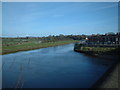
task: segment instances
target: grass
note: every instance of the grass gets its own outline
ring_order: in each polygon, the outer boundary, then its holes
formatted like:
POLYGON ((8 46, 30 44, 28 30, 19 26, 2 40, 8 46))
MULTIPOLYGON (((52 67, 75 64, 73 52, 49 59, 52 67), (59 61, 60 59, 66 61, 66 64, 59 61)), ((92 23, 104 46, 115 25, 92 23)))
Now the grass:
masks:
POLYGON ((114 47, 81 47, 81 50, 86 51, 96 51, 94 52, 98 51, 102 52, 106 52, 117 49, 114 47))
POLYGON ((97 54, 110 54, 110 55, 114 54, 118 54, 120 52, 120 48, 116 47, 86 47, 85 46, 77 48, 78 51, 80 51, 92 54, 92 53, 97 54))
MULTIPOLYGON (((36 49, 49 47, 61 45, 73 43, 78 41, 74 40, 67 40, 65 41, 60 41, 52 42, 40 43, 32 42, 28 42, 20 44, 17 44, 13 45, 15 44, 9 45, 3 45, 2 48, 2 53, 0 53, 1 54, 3 55, 4 54, 12 53, 20 51, 24 51, 36 49)), ((15 43, 13 42, 11 42, 11 43, 15 43)), ((9 42, 9 43, 10 43, 10 42, 9 42)))

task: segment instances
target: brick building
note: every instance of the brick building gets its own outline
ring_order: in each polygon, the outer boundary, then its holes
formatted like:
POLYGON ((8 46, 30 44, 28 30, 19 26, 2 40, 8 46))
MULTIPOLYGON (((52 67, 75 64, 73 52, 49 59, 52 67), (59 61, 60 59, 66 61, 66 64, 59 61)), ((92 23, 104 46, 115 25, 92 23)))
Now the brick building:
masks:
POLYGON ((87 39, 88 44, 120 44, 120 32, 119 32, 115 34, 111 33, 108 33, 104 35, 98 35, 100 34, 88 36, 87 39))

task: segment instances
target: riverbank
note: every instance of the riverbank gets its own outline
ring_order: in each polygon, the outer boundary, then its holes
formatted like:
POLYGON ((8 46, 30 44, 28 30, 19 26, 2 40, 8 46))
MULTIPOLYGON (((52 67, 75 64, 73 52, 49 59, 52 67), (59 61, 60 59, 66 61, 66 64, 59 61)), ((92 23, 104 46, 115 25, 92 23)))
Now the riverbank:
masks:
POLYGON ((120 63, 118 62, 114 62, 112 66, 106 71, 108 72, 105 72, 102 76, 93 86, 93 88, 101 88, 99 89, 104 88, 119 88, 119 83, 118 74, 119 70, 118 72, 120 63))
POLYGON ((36 42, 32 42, 26 43, 15 45, 6 46, 2 46, 2 53, 0 53, 0 54, 4 55, 2 54, 16 53, 14 52, 25 51, 37 49, 50 47, 55 46, 68 44, 78 42, 75 40, 65 40, 67 41, 63 41, 49 42, 42 43, 36 42))
POLYGON ((114 60, 116 58, 117 59, 119 55, 118 55, 120 52, 120 47, 118 46, 106 46, 102 45, 104 46, 99 46, 95 45, 91 46, 82 44, 75 44, 74 48, 74 52, 75 51, 83 53, 90 55, 95 55, 93 56, 101 57, 105 58, 112 59, 113 56, 114 60))
POLYGON ((99 87, 100 88, 119 88, 119 83, 117 82, 120 82, 119 77, 118 79, 119 76, 118 75, 120 63, 116 65, 113 69, 108 75, 105 79, 101 84, 99 87))
POLYGON ((77 44, 74 48, 75 51, 87 54, 88 55, 97 56, 95 57, 104 58, 109 60, 112 59, 110 60, 115 60, 115 62, 112 66, 100 79, 93 87, 96 88, 117 88, 119 87, 118 82, 119 82, 118 77, 118 70, 120 63, 118 64, 116 64, 120 61, 118 61, 120 53, 120 47, 106 47, 102 46, 104 47, 94 46, 96 47, 89 46, 85 45, 87 46, 82 45, 84 46, 78 44, 78 46, 77 44))

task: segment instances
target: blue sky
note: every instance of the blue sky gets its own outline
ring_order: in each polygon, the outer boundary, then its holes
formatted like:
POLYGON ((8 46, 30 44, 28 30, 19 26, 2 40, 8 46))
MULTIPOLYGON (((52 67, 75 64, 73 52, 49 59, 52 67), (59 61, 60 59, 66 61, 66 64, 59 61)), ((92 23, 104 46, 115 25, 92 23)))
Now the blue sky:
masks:
POLYGON ((118 3, 116 2, 44 2, 19 2, 3 2, 2 5, 2 35, 5 36, 11 37, 24 36, 40 36, 57 35, 62 34, 67 35, 71 34, 75 35, 88 34, 96 34, 98 33, 103 34, 109 32, 117 32, 118 30, 118 3))

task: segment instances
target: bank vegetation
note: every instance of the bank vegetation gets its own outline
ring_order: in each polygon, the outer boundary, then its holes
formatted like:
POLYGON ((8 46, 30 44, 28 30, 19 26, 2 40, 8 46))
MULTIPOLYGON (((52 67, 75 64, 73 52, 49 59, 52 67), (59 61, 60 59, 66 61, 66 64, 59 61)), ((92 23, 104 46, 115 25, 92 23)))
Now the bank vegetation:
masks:
POLYGON ((84 39, 85 37, 84 35, 80 36, 82 35, 63 35, 61 34, 57 36, 52 35, 54 36, 49 35, 51 36, 45 37, 23 37, 9 38, 11 37, 7 38, 9 37, 5 38, 1 38, 2 40, 1 46, 2 46, 1 50, 2 52, 0 54, 5 54, 12 53, 20 51, 25 51, 30 50, 43 48, 55 46, 61 45, 68 44, 76 42, 78 42, 79 39, 84 39))

